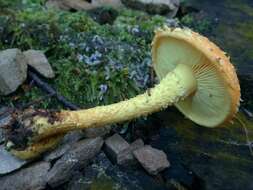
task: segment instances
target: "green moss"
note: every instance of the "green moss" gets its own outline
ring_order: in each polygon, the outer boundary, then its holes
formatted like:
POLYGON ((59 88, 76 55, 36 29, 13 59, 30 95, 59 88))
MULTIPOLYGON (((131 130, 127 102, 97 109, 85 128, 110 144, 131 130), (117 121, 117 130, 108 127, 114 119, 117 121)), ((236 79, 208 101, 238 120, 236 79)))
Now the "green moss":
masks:
MULTIPOLYGON (((25 50, 30 48, 44 50, 52 66, 56 73, 56 78, 47 81, 61 94, 74 103, 84 107, 88 107, 116 102, 136 95, 148 87, 149 83, 150 46, 154 29, 163 24, 165 18, 158 16, 152 17, 141 12, 124 9, 120 10, 120 15, 116 20, 113 25, 106 24, 100 25, 96 22, 84 12, 78 12, 74 13, 45 9, 37 3, 35 7, 33 2, 31 2, 14 12, 5 12, 0 18, 0 22, 3 29, 0 32, 0 48, 3 49, 16 47, 25 50)), ((45 94, 37 89, 33 87, 28 90, 21 88, 13 95, 6 97, 0 97, 0 102, 14 105, 26 103, 34 99, 39 98, 45 94), (13 96, 20 97, 13 100, 13 96)), ((38 104, 37 107, 50 108, 58 108, 62 105, 56 102, 54 98, 46 100, 43 104, 38 104)))
POLYGON ((197 17, 193 14, 188 14, 183 17, 182 16, 181 23, 184 25, 191 28, 196 31, 200 33, 204 33, 204 34, 208 32, 212 29, 212 24, 210 20, 206 18, 200 18, 202 19, 196 18, 197 17))

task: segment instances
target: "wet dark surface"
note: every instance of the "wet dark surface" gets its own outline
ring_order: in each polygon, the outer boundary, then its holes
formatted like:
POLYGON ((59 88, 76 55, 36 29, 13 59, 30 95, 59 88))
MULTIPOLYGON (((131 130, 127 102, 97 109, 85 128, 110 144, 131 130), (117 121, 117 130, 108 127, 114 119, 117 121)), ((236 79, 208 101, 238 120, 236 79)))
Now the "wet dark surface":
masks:
MULTIPOLYGON (((253 189, 252 173, 253 167, 253 155, 250 153, 244 131, 241 125, 236 119, 234 124, 230 124, 220 128, 210 129, 199 126, 186 119, 174 110, 169 110, 166 112, 161 113, 157 115, 161 120, 162 126, 159 130, 159 136, 150 142, 154 147, 162 149, 166 152, 172 166, 169 170, 182 171, 182 167, 187 170, 195 176, 195 184, 199 185, 201 189, 220 189, 224 190, 235 189, 253 189)), ((247 119, 241 114, 236 115, 246 125, 251 140, 253 136, 253 123, 247 119)))
MULTIPOLYGON (((185 177, 185 170, 192 174, 192 178, 191 185, 186 185, 186 187, 194 189, 216 189, 220 190, 253 189, 253 156, 250 152, 249 147, 253 137, 253 125, 252 118, 246 116, 241 113, 238 114, 234 120, 234 124, 229 124, 220 128, 210 129, 201 127, 186 119, 174 109, 170 109, 166 112, 163 112, 157 115, 161 122, 161 127, 151 139, 150 143, 155 147, 165 151, 171 163, 171 167, 168 171, 169 177, 178 180, 181 184, 185 184, 184 180, 189 179, 190 175, 185 177), (246 138, 244 126, 249 134, 249 139, 246 138)), ((253 12, 253 1, 249 0, 235 0, 231 1, 227 0, 216 0, 212 1, 208 0, 189 0, 186 5, 198 10, 200 15, 204 15, 204 17, 212 21, 211 30, 205 34, 213 41, 219 45, 230 57, 237 70, 241 86, 242 96, 242 109, 246 108, 252 112, 253 80, 253 42, 253 12)))

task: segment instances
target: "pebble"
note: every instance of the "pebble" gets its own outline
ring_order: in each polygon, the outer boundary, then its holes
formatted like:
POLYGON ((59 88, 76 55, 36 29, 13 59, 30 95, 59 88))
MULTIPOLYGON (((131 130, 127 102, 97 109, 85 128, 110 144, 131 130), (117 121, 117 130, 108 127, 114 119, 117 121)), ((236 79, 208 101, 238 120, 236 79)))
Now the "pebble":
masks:
POLYGON ((147 172, 152 175, 156 175, 161 171, 170 166, 170 164, 165 153, 163 151, 150 147, 152 146, 147 145, 134 151, 133 153, 135 157, 147 172))

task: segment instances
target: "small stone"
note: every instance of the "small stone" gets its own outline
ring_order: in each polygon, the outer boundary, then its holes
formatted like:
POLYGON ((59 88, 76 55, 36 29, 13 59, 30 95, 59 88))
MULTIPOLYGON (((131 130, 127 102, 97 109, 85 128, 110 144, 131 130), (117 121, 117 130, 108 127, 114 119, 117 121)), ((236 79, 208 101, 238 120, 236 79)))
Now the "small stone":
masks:
POLYGON ((44 156, 44 160, 50 162, 55 160, 61 157, 62 156, 71 149, 72 145, 84 137, 84 135, 82 131, 74 131, 65 135, 60 145, 55 149, 50 152, 49 152, 44 156))
POLYGON ((7 95, 13 92, 26 80, 27 74, 27 62, 24 56, 20 50, 18 49, 8 49, 0 52, 0 95, 7 95))
POLYGON ((0 144, 1 144, 5 141, 5 137, 4 132, 5 132, 3 127, 10 125, 13 121, 13 118, 11 114, 12 113, 11 108, 6 107, 2 107, 1 109, 0 107, 0 144))
POLYGON ((118 163, 119 156, 121 153, 123 151, 129 148, 130 146, 128 142, 123 139, 120 135, 116 134, 114 134, 114 135, 106 139, 105 144, 105 152, 106 152, 108 157, 115 163, 118 163))
POLYGON ((105 136, 106 134, 110 133, 111 129, 111 125, 110 127, 109 125, 104 127, 98 128, 89 128, 84 130, 84 136, 87 138, 92 138, 105 136))
POLYGON ((55 160, 61 157, 67 152, 71 149, 71 145, 67 144, 63 144, 65 145, 59 145, 59 147, 45 155, 44 160, 50 162, 55 160))
POLYGON ((90 2, 82 0, 48 0, 46 4, 47 7, 60 9, 67 10, 88 10, 104 6, 110 6, 116 8, 118 8, 122 6, 121 0, 93 0, 90 2))
POLYGON ((85 135, 83 131, 81 130, 77 130, 79 131, 73 131, 66 134, 63 139, 63 143, 66 144, 72 144, 76 142, 85 137, 85 135))
POLYGON ((16 170, 20 168, 26 164, 27 164, 27 161, 21 160, 13 156, 6 150, 4 145, 1 145, 0 148, 0 175, 6 174, 16 170))
POLYGON ((116 8, 122 7, 123 5, 121 2, 121 0, 92 0, 92 2, 93 6, 97 7, 106 6, 110 6, 116 8))
POLYGON ((157 174, 161 171, 170 166, 170 164, 165 153, 163 151, 153 148, 150 146, 145 146, 141 148, 134 151, 133 153, 135 157, 140 163, 147 172, 152 175, 156 175, 157 174))
POLYGON ((27 168, 23 169, 11 174, 1 177, 0 178, 0 182, 1 186, 0 187, 1 190, 40 190, 45 189, 46 185, 46 177, 47 173, 50 168, 50 164, 46 162, 38 162, 27 168))
POLYGON ((3 143, 5 139, 3 130, 4 129, 0 128, 0 144, 2 144, 3 143))
POLYGON ((66 153, 58 160, 56 162, 50 171, 49 171, 47 179, 48 179, 48 184, 52 187, 56 187, 70 180, 74 172, 83 168, 98 154, 103 144, 103 139, 99 137, 98 138, 90 139, 86 139, 78 142, 72 145, 70 150, 66 153))
POLYGON ((179 8, 180 2, 179 0, 122 0, 122 3, 127 6, 131 8, 145 11, 152 14, 165 14, 170 17, 174 17, 176 14, 179 8))
POLYGON ((37 71, 43 76, 47 78, 54 78, 55 76, 54 72, 45 55, 42 51, 36 50, 29 50, 24 52, 23 52, 27 60, 28 65, 29 65, 35 69, 37 71))
POLYGON ((137 163, 136 160, 133 155, 133 151, 135 151, 135 150, 140 148, 144 146, 144 141, 143 143, 142 139, 139 139, 130 144, 130 146, 126 149, 119 153, 117 161, 117 164, 125 166, 135 165, 137 163))

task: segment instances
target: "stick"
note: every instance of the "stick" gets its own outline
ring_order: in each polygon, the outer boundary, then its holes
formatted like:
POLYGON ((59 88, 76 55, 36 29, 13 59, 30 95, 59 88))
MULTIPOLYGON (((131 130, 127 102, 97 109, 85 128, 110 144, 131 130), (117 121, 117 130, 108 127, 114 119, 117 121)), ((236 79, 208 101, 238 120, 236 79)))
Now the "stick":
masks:
POLYGON ((61 95, 54 89, 48 84, 40 79, 38 75, 31 71, 28 71, 28 76, 35 82, 36 86, 47 92, 49 94, 55 96, 58 100, 59 101, 66 107, 72 110, 76 110, 81 109, 76 105, 74 104, 69 101, 63 96, 61 95))

